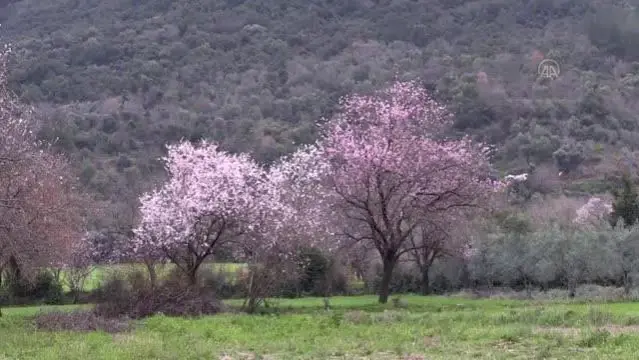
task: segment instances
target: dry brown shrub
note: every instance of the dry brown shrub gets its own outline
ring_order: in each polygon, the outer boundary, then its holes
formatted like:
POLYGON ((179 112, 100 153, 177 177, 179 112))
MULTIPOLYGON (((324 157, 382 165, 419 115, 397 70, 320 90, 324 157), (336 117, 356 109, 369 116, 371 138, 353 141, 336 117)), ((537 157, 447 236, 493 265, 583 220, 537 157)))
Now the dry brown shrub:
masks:
POLYGON ((48 312, 37 315, 34 320, 37 328, 42 330, 53 331, 102 331, 110 333, 115 333, 128 331, 132 329, 132 326, 127 319, 108 319, 101 317, 90 311, 77 310, 72 312, 48 312))

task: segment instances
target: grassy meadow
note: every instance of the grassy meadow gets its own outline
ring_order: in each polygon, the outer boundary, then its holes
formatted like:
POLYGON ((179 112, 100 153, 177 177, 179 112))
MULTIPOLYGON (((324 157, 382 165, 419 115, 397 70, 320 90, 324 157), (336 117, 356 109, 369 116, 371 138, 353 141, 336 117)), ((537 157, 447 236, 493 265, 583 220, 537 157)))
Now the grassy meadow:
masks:
MULTIPOLYGON (((466 298, 405 296, 386 305, 378 305, 374 296, 336 297, 330 300, 331 309, 326 312, 322 298, 311 298, 276 301, 278 311, 265 315, 249 315, 230 312, 221 315, 191 319, 157 316, 136 322, 134 330, 126 333, 110 334, 99 332, 47 332, 35 329, 32 317, 40 311, 69 309, 74 307, 45 307, 5 308, 0 323, 0 359, 119 359, 180 359, 415 359, 636 359, 639 348, 639 303, 582 304, 563 302, 539 302, 508 300, 471 300, 466 298)), ((239 301, 227 301, 228 306, 240 305, 239 301)))
MULTIPOLYGON (((144 273, 147 271, 145 265, 140 263, 141 264, 119 264, 98 266, 93 269, 85 281, 84 286, 84 291, 92 291, 99 287, 101 282, 107 279, 111 273, 123 273, 127 272, 140 271, 144 273)), ((221 272, 232 279, 237 275, 238 271, 246 267, 246 264, 236 263, 206 263, 201 266, 211 268, 215 272, 221 272)), ((159 278, 166 275, 174 268, 174 264, 162 264, 160 265, 156 265, 156 270, 159 278)), ((65 282, 63 281, 65 291, 69 291, 69 289, 65 282)), ((62 278, 64 279, 66 273, 62 272, 62 278)))

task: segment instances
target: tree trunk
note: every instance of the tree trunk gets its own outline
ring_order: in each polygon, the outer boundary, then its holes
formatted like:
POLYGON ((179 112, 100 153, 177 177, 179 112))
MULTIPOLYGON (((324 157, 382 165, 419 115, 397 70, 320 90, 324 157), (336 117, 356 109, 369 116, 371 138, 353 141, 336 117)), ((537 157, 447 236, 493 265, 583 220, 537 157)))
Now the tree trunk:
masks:
POLYGON ((430 266, 423 266, 421 270, 421 294, 425 296, 430 295, 431 291, 430 285, 429 274, 430 266))
POLYGON ((629 274, 627 271, 624 271, 623 279, 624 287, 624 295, 627 296, 630 294, 631 284, 631 282, 629 274))
POLYGON ((568 284, 569 290, 569 296, 570 298, 574 298, 576 295, 576 282, 571 281, 570 280, 568 284))
POLYGON ((255 313, 261 302, 258 291, 257 286, 260 286, 255 284, 256 281, 255 276, 255 269, 252 268, 247 291, 247 298, 244 303, 243 307, 246 312, 250 314, 255 313))
POLYGON ((197 268, 196 268, 189 270, 188 276, 190 285, 194 286, 197 285, 197 268))
POLYGON ((155 265, 153 261, 147 260, 145 260, 145 264, 147 268, 152 289, 155 289, 157 282, 157 275, 155 267, 155 265))
POLYGON ((387 304, 390 293, 390 284, 392 276, 393 271, 397 261, 393 258, 388 258, 383 260, 383 273, 381 285, 379 291, 379 295, 378 302, 381 304, 387 304))
POLYGON ((79 301, 80 294, 80 290, 76 288, 76 289, 73 290, 73 304, 77 304, 79 301))
POLYGON ((532 287, 531 283, 527 277, 524 277, 524 282, 526 293, 528 299, 532 299, 532 287))
POLYGON ((252 314, 257 310, 258 303, 257 299, 253 296, 250 296, 249 298, 248 305, 246 309, 247 313, 252 314))
POLYGON ((62 281, 62 270, 59 268, 55 268, 57 269, 53 270, 53 275, 57 283, 61 283, 62 281))
POLYGON ((11 281, 18 284, 22 277, 22 274, 18 263, 16 259, 13 256, 10 258, 9 267, 12 277, 11 281))

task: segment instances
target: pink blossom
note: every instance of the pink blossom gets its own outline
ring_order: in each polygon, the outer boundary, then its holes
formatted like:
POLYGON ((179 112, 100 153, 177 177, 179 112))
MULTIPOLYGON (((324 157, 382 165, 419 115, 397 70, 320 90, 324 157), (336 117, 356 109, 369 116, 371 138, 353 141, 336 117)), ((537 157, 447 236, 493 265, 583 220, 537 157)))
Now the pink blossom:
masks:
POLYGON ((586 204, 585 204, 576 211, 575 223, 583 225, 595 225, 601 223, 606 217, 612 213, 613 209, 612 204, 606 202, 600 198, 596 197, 591 197, 586 204))
POLYGON ((197 146, 187 142, 168 146, 168 153, 164 160, 170 178, 162 187, 141 197, 141 222, 135 230, 134 248, 137 253, 160 249, 167 258, 193 275, 201 263, 221 247, 237 242, 258 237, 265 223, 264 219, 277 210, 276 193, 270 186, 266 172, 246 154, 234 155, 219 150, 215 143, 203 142, 197 146))
MULTIPOLYGON (((380 253, 386 270, 390 272, 402 254, 409 250, 404 245, 417 226, 439 218, 446 223, 461 221, 475 210, 481 208, 494 192, 503 188, 504 184, 490 180, 489 148, 466 137, 459 139, 448 139, 441 135, 451 125, 451 115, 413 82, 400 82, 373 96, 351 96, 342 101, 341 111, 323 125, 321 138, 316 151, 324 157, 327 167, 321 168, 326 180, 327 198, 335 202, 331 209, 336 210, 343 219, 343 235, 355 242, 371 242, 380 253)), ((382 283, 381 302, 387 298, 388 283, 382 283)))

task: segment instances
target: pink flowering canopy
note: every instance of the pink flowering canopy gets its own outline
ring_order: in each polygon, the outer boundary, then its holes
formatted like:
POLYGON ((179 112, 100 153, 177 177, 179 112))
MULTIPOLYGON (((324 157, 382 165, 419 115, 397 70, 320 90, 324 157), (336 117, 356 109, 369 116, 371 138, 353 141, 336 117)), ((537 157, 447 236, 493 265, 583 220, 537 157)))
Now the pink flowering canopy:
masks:
POLYGON ((398 82, 382 92, 369 96, 356 95, 344 99, 341 104, 341 111, 323 125, 318 151, 324 157, 328 167, 322 170, 328 179, 327 188, 339 199, 336 203, 344 220, 344 235, 354 241, 365 241, 373 243, 390 271, 401 255, 411 249, 405 246, 409 237, 420 224, 440 218, 447 222, 462 221, 464 216, 483 205, 495 190, 502 188, 502 183, 489 180, 489 148, 465 138, 461 139, 443 139, 442 134, 451 124, 451 115, 414 82, 398 82))
POLYGON ((333 231, 337 221, 331 208, 334 203, 334 193, 327 191, 326 182, 326 176, 330 170, 330 166, 316 145, 308 145, 300 148, 296 152, 273 165, 269 170, 270 188, 276 189, 279 207, 276 220, 270 220, 276 227, 271 236, 280 238, 280 242, 285 243, 290 247, 301 246, 311 246, 320 247, 327 251, 333 250, 337 244, 333 231))
POLYGON ((67 161, 61 156, 53 154, 45 149, 44 143, 37 141, 33 131, 38 127, 30 107, 23 105, 8 86, 8 64, 11 48, 5 44, 0 49, 0 226, 3 230, 0 236, 0 266, 10 259, 16 260, 24 274, 35 275, 38 268, 58 264, 68 256, 73 242, 80 237, 84 222, 82 211, 87 204, 77 189, 77 183, 67 161))
POLYGON ((256 236, 260 231, 266 217, 274 209, 273 190, 268 189, 269 183, 265 171, 245 154, 235 155, 220 151, 215 143, 202 142, 198 147, 186 141, 175 145, 168 146, 168 154, 164 159, 169 177, 168 181, 162 188, 141 197, 141 221, 135 232, 135 246, 137 253, 160 248, 168 258, 193 276, 201 262, 221 246, 256 236))
POLYGON ((399 82, 377 96, 352 96, 343 102, 343 111, 325 124, 321 149, 332 164, 331 174, 332 186, 347 203, 360 210, 385 207, 393 210, 393 214, 372 213, 371 216, 394 216, 387 225, 391 226, 402 218, 415 218, 433 212, 451 210, 456 206, 476 204, 495 188, 495 183, 486 177, 490 168, 488 158, 489 148, 465 138, 460 140, 439 140, 435 137, 452 122, 450 115, 420 88, 411 82, 405 83, 399 82))
POLYGON ((613 207, 611 203, 607 202, 600 198, 596 197, 591 197, 586 204, 585 204, 576 211, 576 217, 573 221, 580 225, 590 226, 601 225, 606 221, 608 216, 613 212, 613 207))

